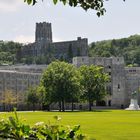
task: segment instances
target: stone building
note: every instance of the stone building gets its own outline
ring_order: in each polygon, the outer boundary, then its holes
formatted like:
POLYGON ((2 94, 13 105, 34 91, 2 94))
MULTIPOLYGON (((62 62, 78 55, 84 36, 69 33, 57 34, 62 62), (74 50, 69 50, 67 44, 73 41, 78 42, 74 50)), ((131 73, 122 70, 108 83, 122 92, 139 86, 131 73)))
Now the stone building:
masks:
POLYGON ((29 56, 36 57, 45 56, 49 54, 54 55, 52 56, 56 59, 64 59, 70 62, 72 61, 72 57, 79 56, 88 56, 88 42, 87 38, 84 38, 78 37, 77 40, 70 41, 58 42, 53 42, 52 33, 51 23, 48 23, 45 22, 41 23, 36 23, 35 40, 35 42, 24 46, 25 47, 21 48, 20 55, 20 57, 25 58, 29 56))
MULTIPOLYGON (((120 108, 123 107, 128 107, 129 103, 130 103, 131 95, 132 92, 137 91, 139 94, 140 82, 140 67, 125 67, 125 63, 123 57, 112 57, 108 58, 104 57, 89 57, 86 56, 82 57, 74 57, 73 60, 73 64, 78 67, 82 65, 92 65, 92 64, 104 67, 104 71, 108 73, 110 77, 110 81, 107 85, 107 89, 109 93, 109 95, 105 97, 102 101, 97 102, 97 106, 108 106, 120 108)), ((12 90, 15 94, 19 96, 21 100, 18 104, 18 108, 19 106, 21 110, 25 108, 21 105, 25 105, 25 103, 26 91, 30 88, 28 87, 33 87, 39 85, 42 73, 47 67, 47 65, 16 65, 12 66, 0 66, 0 99, 2 100, 4 97, 6 90, 12 90)), ((3 105, 4 104, 0 103, 0 110, 3 110, 3 105)), ((138 102, 140 105, 140 96, 138 93, 138 102)))
POLYGON ((35 87, 39 85, 41 77, 41 74, 46 67, 46 65, 39 65, 41 66, 34 65, 28 66, 24 65, 22 66, 6 66, 0 67, 0 110, 4 110, 4 105, 1 101, 5 98, 5 94, 7 91, 11 91, 14 95, 15 93, 15 97, 17 97, 17 107, 23 110, 24 110, 26 105, 25 101, 26 95, 27 90, 31 87, 35 87))
MULTIPOLYGON (((95 65, 102 66, 104 67, 104 71, 108 73, 111 79, 107 86, 110 93, 110 96, 108 96, 104 99, 105 105, 119 107, 126 107, 129 105, 131 97, 131 93, 135 91, 137 91, 139 94, 140 82, 140 67, 125 67, 124 58, 122 57, 112 57, 108 58, 104 57, 77 57, 73 58, 73 64, 78 67, 79 67, 82 65, 95 65)), ((138 93, 138 101, 140 105, 140 96, 138 93)))

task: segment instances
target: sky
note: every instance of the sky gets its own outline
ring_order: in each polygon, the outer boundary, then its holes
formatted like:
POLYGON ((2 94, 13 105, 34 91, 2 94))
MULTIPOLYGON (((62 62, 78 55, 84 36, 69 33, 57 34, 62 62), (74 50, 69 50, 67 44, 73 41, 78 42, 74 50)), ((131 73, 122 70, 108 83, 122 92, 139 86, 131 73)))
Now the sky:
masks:
POLYGON ((48 22, 52 23, 53 39, 54 42, 61 41, 76 40, 77 37, 88 38, 89 43, 98 41, 103 40, 112 39, 123 38, 127 37, 131 35, 140 34, 140 13, 139 15, 140 10, 139 6, 140 4, 140 0, 127 0, 124 3, 123 0, 110 0, 106 1, 104 6, 107 11, 104 16, 100 17, 100 18, 96 16, 96 14, 94 10, 85 11, 79 7, 73 8, 69 6, 64 6, 59 2, 56 6, 49 0, 44 0, 44 2, 40 1, 34 6, 30 6, 25 3, 24 4, 24 0, 0 0, 0 40, 22 42, 20 43, 34 42, 35 38, 35 26, 36 22, 48 22))

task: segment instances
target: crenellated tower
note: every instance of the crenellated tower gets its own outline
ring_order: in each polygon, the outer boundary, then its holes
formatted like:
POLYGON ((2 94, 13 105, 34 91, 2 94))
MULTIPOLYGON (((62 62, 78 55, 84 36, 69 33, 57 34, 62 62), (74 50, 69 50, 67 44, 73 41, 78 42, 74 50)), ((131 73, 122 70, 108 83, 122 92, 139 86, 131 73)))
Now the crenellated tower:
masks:
POLYGON ((51 23, 41 22, 43 23, 36 23, 35 39, 35 42, 41 42, 52 43, 52 32, 51 23))

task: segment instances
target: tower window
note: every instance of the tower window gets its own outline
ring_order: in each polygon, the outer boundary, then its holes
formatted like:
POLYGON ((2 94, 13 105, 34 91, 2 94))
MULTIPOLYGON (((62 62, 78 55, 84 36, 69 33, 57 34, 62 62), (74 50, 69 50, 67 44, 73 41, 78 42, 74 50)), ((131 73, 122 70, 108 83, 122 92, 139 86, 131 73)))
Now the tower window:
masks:
POLYGON ((118 91, 120 91, 120 84, 118 84, 118 91))

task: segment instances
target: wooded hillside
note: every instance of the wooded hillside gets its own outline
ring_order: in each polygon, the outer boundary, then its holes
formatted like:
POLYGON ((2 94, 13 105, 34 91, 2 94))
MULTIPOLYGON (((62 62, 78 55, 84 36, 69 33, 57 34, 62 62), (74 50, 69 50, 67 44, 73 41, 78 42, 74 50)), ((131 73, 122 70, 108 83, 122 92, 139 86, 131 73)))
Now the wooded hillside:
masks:
POLYGON ((134 66, 140 66, 140 35, 134 35, 132 36, 131 36, 127 38, 117 39, 109 40, 94 42, 89 45, 90 46, 89 51, 89 55, 92 56, 100 56, 104 57, 119 56, 123 56, 125 60, 126 64, 126 65, 130 65, 132 64, 134 66))
MULTIPOLYGON (((127 38, 117 39, 94 42, 89 45, 89 56, 93 56, 94 57, 98 56, 102 57, 121 56, 123 56, 127 65, 136 66, 140 66, 140 35, 134 35, 127 38)), ((16 55, 19 50, 20 52, 20 48, 23 47, 23 44, 17 43, 10 41, 0 41, 0 64, 9 64, 22 63, 21 58, 17 58, 17 55, 16 55)), ((36 61, 37 64, 40 64, 40 62, 45 62, 39 59, 37 59, 39 62, 36 61)), ((27 58, 23 58, 27 60, 29 59, 27 58)), ((47 54, 51 54, 51 51, 50 53, 47 54)), ((26 62, 27 61, 23 62, 26 63, 26 62)), ((18 56, 19 57, 20 57, 20 55, 18 56)))
POLYGON ((13 42, 14 41, 0 41, 0 64, 14 64, 18 62, 16 55, 18 51, 19 51, 22 46, 22 44, 13 42))

